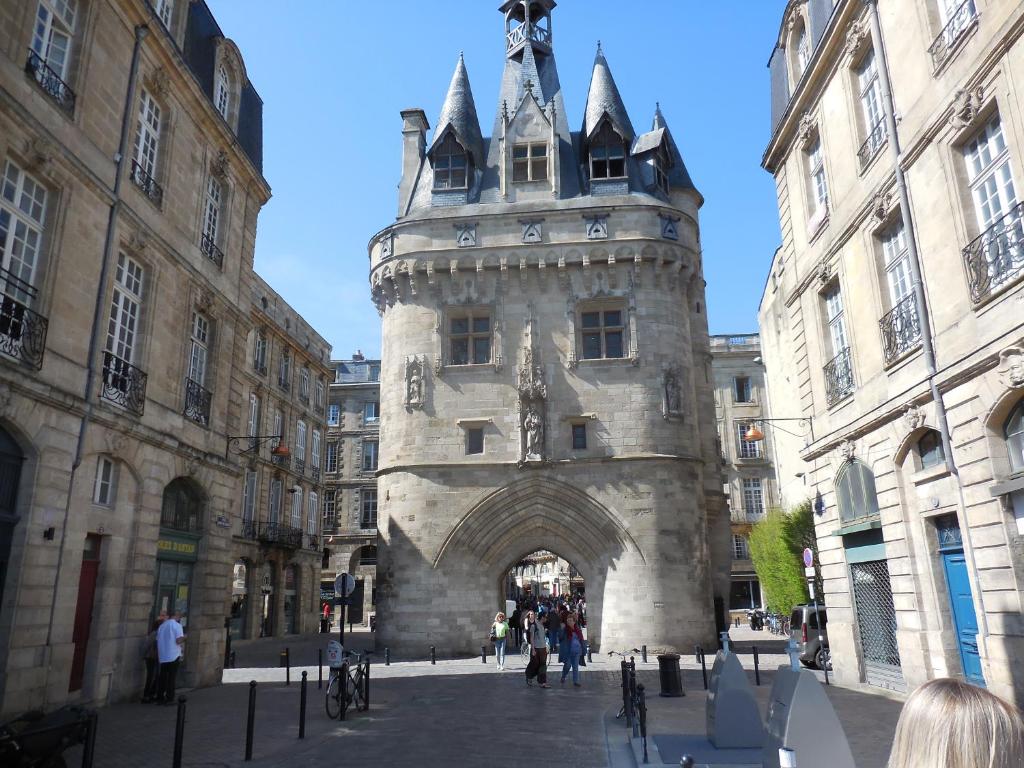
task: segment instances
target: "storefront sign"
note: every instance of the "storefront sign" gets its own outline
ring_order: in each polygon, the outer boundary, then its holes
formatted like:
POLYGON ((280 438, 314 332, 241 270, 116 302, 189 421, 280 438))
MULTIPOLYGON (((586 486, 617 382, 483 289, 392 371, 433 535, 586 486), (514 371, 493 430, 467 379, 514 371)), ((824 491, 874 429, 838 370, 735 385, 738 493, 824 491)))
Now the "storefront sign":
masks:
POLYGON ((162 533, 157 543, 157 558, 190 561, 196 561, 198 552, 198 542, 192 539, 175 537, 162 533))

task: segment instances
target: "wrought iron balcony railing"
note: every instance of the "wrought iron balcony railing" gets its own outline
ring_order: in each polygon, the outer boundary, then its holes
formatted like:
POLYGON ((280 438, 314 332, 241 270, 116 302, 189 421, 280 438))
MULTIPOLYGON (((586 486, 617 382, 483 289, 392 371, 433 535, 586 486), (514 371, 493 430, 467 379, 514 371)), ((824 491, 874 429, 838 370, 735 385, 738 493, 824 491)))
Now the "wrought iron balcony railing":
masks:
POLYGON ((240 536, 245 539, 254 541, 258 540, 259 524, 253 519, 247 518, 243 518, 241 522, 240 536))
POLYGON ((307 534, 307 548, 313 551, 320 551, 320 539, 318 535, 314 534, 307 534))
POLYGON ((144 411, 148 374, 113 354, 105 351, 103 355, 103 364, 102 375, 103 387, 100 396, 115 403, 136 414, 141 416, 144 411))
POLYGON ((297 474, 301 475, 305 475, 305 468, 306 464, 304 459, 296 458, 294 462, 294 469, 297 474))
POLYGON ((28 57, 26 61, 25 70, 37 83, 57 104, 61 108, 69 114, 73 114, 77 97, 74 92, 52 68, 34 51, 30 49, 28 57))
POLYGON ((973 303, 979 303, 1001 287, 1024 275, 1024 203, 1020 203, 995 222, 983 233, 964 248, 963 257, 967 266, 969 286, 973 303))
POLYGON ((162 207, 163 193, 162 188, 156 180, 134 159, 131 168, 131 180, 151 201, 159 207, 162 207))
POLYGON ((862 170, 865 168, 887 142, 887 133, 883 119, 879 120, 870 130, 865 140, 858 151, 858 156, 862 170))
POLYGON ((917 346, 921 340, 921 329, 917 303, 915 296, 911 293, 905 297, 879 321, 882 338, 883 350, 886 364, 890 363, 917 346))
POLYGON ((201 250, 218 268, 222 269, 224 256, 223 252, 216 244, 215 239, 206 233, 203 233, 201 239, 201 250))
POLYGON ((286 392, 290 392, 291 387, 290 380, 283 378, 279 376, 277 384, 279 388, 286 392))
POLYGON ((260 375, 265 376, 268 371, 266 363, 263 359, 257 358, 253 360, 253 367, 254 371, 260 375))
POLYGON ((286 470, 290 468, 291 464, 291 460, 290 456, 279 456, 271 454, 271 460, 272 464, 286 470))
POLYGON ((974 0, 964 0, 951 14, 946 24, 929 48, 934 70, 938 70, 948 58, 953 49, 971 27, 977 18, 977 12, 974 0))
POLYGON ((184 415, 199 424, 209 426, 212 393, 193 380, 189 379, 186 382, 186 390, 184 415))
POLYGON ((285 547, 298 549, 302 547, 303 539, 303 531, 299 528, 275 522, 265 522, 259 524, 258 535, 258 540, 265 543, 285 547))
POLYGON ((845 348, 824 366, 827 404, 830 406, 850 395, 854 390, 854 383, 852 367, 852 361, 849 348, 845 348))
POLYGON ((310 472, 311 477, 314 482, 320 482, 321 470, 317 467, 311 467, 310 472))
POLYGON ((35 288, 6 269, 0 268, 0 348, 0 352, 23 361, 38 371, 42 366, 49 319, 28 308, 28 303, 38 295, 35 288))

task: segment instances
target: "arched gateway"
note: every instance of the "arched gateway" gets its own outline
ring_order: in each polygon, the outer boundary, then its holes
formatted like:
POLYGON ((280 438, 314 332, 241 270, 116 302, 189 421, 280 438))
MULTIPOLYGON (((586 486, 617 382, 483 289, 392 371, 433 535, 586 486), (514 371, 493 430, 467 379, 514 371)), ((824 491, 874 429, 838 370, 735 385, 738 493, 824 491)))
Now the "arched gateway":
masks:
POLYGON ((481 132, 465 62, 460 58, 433 135, 422 110, 403 111, 403 162, 398 221, 372 237, 370 286, 382 320, 381 423, 378 483, 378 641, 399 653, 477 652, 496 610, 504 608, 499 582, 515 562, 537 550, 552 550, 571 562, 585 578, 591 640, 607 649, 637 646, 680 649, 714 642, 716 598, 728 599, 730 528, 720 478, 698 227, 699 196, 661 111, 656 109, 650 132, 635 132, 603 53, 598 50, 580 133, 570 130, 554 59, 551 20, 554 0, 508 0, 500 8, 507 29, 506 68, 491 138, 481 132))

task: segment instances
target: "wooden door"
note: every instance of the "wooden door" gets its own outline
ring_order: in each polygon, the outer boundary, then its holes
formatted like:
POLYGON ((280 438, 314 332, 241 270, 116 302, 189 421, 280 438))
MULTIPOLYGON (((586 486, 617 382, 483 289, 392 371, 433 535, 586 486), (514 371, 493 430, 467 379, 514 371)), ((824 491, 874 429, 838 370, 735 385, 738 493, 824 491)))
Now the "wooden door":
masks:
POLYGON ((72 640, 74 647, 69 686, 69 692, 82 689, 88 643, 91 630, 96 585, 99 571, 101 537, 91 534, 86 537, 86 544, 83 554, 72 640))

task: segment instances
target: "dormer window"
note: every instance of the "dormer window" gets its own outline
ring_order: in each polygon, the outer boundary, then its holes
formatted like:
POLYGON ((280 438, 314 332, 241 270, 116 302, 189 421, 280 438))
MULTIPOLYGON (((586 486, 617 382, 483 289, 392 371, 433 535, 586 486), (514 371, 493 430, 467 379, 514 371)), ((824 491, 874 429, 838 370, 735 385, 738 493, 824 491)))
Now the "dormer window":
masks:
POLYGON ((667 195, 670 190, 668 171, 670 164, 669 158, 663 146, 661 146, 654 155, 654 163, 655 180, 657 188, 667 195))
POLYGON ((434 153, 434 190, 455 189, 463 189, 467 188, 468 168, 468 160, 467 153, 455 138, 450 132, 434 153))
POLYGON ((226 66, 221 64, 218 71, 216 90, 215 105, 218 111, 225 120, 229 120, 231 95, 231 80, 229 72, 226 66))
POLYGON ((622 178, 626 176, 625 155, 625 143, 620 135, 606 121, 592 142, 590 149, 590 173, 591 179, 603 179, 622 178))
POLYGON ((542 181, 548 179, 548 149, 546 143, 525 143, 513 145, 513 182, 542 181))

